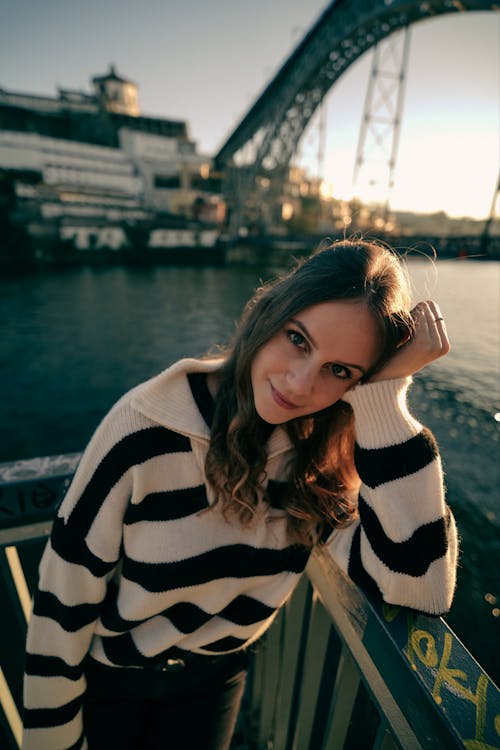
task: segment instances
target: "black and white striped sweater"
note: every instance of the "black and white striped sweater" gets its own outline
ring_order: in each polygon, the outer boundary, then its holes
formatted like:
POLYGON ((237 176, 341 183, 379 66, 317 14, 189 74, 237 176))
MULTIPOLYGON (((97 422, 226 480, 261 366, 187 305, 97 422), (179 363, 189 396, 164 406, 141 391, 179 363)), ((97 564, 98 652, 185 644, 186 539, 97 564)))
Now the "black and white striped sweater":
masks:
MULTIPOLYGON (((224 518, 218 505, 209 510, 213 498, 204 473, 212 406, 204 374, 217 368, 221 363, 185 359, 123 397, 104 420, 90 442, 56 518, 51 536, 40 565, 40 576, 28 632, 25 684, 24 750, 61 750, 86 748, 80 707, 85 687, 83 663, 87 654, 107 665, 140 667, 157 664, 177 647, 203 654, 219 654, 246 647, 261 636, 294 588, 308 560, 309 550, 287 539, 285 514, 271 500, 279 488, 291 448, 286 432, 278 426, 268 439, 267 494, 249 528, 224 518)), ((358 523, 333 533, 326 546, 339 564, 358 583, 378 588, 385 600, 435 614, 448 610, 454 590, 457 542, 454 522, 444 502, 440 462, 433 436, 409 415, 405 401, 409 379, 362 385, 344 395, 354 410, 356 431, 356 463, 362 481, 358 523)))

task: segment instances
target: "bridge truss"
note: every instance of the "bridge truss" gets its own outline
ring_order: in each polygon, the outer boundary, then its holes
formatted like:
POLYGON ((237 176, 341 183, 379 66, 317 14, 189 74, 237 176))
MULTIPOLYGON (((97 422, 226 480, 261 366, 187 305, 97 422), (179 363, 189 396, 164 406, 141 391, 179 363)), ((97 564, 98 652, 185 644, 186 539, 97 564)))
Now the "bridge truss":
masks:
POLYGON ((226 194, 230 202, 232 231, 238 231, 246 200, 254 188, 258 176, 282 179, 304 131, 324 97, 339 78, 363 53, 396 31, 416 22, 443 14, 470 11, 491 11, 500 9, 500 0, 333 0, 293 52, 228 138, 214 158, 215 169, 224 173, 226 181, 226 194))

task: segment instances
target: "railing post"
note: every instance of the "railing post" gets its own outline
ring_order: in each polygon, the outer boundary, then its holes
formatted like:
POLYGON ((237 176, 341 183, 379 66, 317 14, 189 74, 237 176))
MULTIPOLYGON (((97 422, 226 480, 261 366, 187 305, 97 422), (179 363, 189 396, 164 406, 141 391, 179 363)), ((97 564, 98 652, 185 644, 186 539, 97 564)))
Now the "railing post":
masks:
POLYGON ((401 746, 397 745, 394 740, 389 730, 387 723, 383 719, 379 726, 375 740, 372 750, 398 750, 401 746))
POLYGON ((354 661, 345 645, 343 645, 335 682, 332 701, 333 710, 331 714, 331 718, 326 731, 326 739, 323 750, 343 750, 360 682, 359 673, 354 661))
POLYGON ((313 594, 313 607, 309 624, 303 677, 301 686, 300 707, 296 719, 295 735, 292 750, 299 750, 310 747, 311 737, 313 730, 319 693, 323 674, 324 659, 327 648, 328 640, 331 627, 331 620, 320 603, 317 594, 313 594))
POLYGON ((24 614, 25 624, 28 623, 31 609, 31 599, 24 574, 16 547, 12 546, 5 547, 5 555, 10 571, 11 577, 17 593, 18 600, 24 614))
POLYGON ((300 678, 304 656, 304 647, 303 640, 306 634, 304 633, 305 619, 310 609, 311 586, 307 579, 303 577, 294 595, 287 601, 283 614, 284 632, 282 638, 283 647, 282 656, 282 675, 279 692, 276 698, 276 710, 274 724, 273 750, 285 750, 288 743, 288 737, 291 726, 294 707, 294 697, 301 688, 300 678))
POLYGON ((22 724, 20 716, 8 684, 5 678, 3 671, 0 666, 0 687, 1 705, 8 727, 13 738, 18 747, 21 747, 22 735, 22 724))
POLYGON ((262 663, 261 692, 259 704, 260 710, 258 740, 258 747, 266 749, 275 747, 272 742, 275 707, 278 693, 281 668, 281 620, 284 612, 281 612, 271 630, 267 632, 260 656, 262 663))

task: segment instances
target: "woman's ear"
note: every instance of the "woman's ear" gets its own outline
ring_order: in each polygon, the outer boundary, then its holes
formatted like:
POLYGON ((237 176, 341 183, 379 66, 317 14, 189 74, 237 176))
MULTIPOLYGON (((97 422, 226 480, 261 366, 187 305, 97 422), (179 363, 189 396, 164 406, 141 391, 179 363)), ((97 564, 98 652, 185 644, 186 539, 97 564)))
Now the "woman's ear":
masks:
POLYGON ((410 341, 414 333, 414 324, 412 319, 407 317, 403 318, 398 316, 396 320, 396 323, 398 331, 398 342, 396 345, 396 349, 399 349, 410 341))

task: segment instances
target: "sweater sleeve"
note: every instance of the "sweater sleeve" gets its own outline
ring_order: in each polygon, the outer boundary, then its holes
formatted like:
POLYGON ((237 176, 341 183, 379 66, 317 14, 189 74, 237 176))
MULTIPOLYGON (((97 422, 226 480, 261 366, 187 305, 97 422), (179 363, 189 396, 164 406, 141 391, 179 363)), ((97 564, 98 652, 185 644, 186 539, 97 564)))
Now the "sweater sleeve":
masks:
POLYGON ((23 750, 84 750, 87 746, 82 724, 82 700, 86 687, 83 666, 107 589, 107 584, 115 568, 120 555, 123 516, 131 493, 130 442, 137 430, 130 409, 114 408, 97 430, 83 456, 73 480, 54 521, 51 537, 40 562, 38 587, 34 596, 33 607, 28 629, 24 686, 24 719, 23 750))
POLYGON ((443 614, 450 608, 455 586, 457 557, 457 534, 454 519, 445 501, 442 468, 438 450, 433 434, 410 415, 407 404, 407 393, 411 377, 364 384, 345 394, 344 400, 350 404, 354 412, 356 437, 355 462, 361 481, 358 503, 360 517, 351 526, 335 531, 327 542, 329 552, 344 571, 361 587, 377 592, 386 602, 409 607, 433 615, 443 614))

